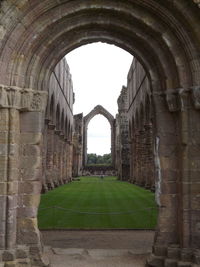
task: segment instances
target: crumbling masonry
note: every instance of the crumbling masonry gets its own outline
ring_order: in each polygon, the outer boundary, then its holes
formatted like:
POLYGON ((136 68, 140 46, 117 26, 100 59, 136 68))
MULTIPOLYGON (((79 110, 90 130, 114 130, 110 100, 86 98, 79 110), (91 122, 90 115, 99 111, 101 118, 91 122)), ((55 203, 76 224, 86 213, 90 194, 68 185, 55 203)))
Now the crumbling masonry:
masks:
MULTIPOLYGON (((130 171, 129 180, 139 185, 155 190, 159 207, 159 218, 151 257, 148 260, 147 266, 163 267, 182 266, 195 267, 200 265, 200 184, 199 180, 200 174, 200 112, 200 17, 199 0, 117 0, 58 1, 46 0, 19 0, 15 1, 4 0, 0 2, 0 205, 0 261, 2 266, 44 266, 48 264, 43 256, 43 250, 37 223, 37 213, 41 192, 71 180, 72 134, 73 118, 70 112, 72 97, 66 97, 65 87, 53 73, 57 65, 66 53, 84 44, 100 41, 117 45, 134 55, 136 59, 130 71, 127 87, 128 100, 127 113, 129 143, 130 171), (64 90, 63 101, 56 94, 56 86, 60 92, 64 90), (67 158, 68 166, 59 161, 62 157, 67 158), (45 153, 47 162, 43 161, 45 153), (53 158, 49 150, 53 150, 53 158), (53 173, 57 174, 56 179, 53 173)), ((120 107, 118 119, 125 115, 120 107)), ((118 124, 118 132, 127 135, 118 124)), ((123 160, 123 150, 116 149, 123 160)), ((123 168, 119 168, 119 172, 123 180, 123 168)))

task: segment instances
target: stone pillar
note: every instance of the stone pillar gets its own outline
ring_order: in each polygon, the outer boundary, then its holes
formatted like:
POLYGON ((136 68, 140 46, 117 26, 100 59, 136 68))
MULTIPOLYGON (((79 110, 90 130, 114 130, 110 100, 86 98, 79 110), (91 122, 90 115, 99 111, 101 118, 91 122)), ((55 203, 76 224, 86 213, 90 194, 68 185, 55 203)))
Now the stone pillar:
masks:
POLYGON ((48 184, 47 177, 46 173, 47 173, 46 163, 47 155, 48 137, 48 126, 47 128, 48 121, 49 120, 45 119, 44 129, 43 131, 42 148, 42 193, 46 192, 51 188, 48 188, 48 184))
POLYGON ((158 227, 156 231, 155 242, 153 252, 155 256, 148 266, 164 266, 164 260, 167 256, 167 249, 170 244, 175 244, 179 241, 178 232, 178 192, 177 183, 180 178, 179 159, 179 154, 178 147, 180 146, 179 139, 179 131, 178 116, 174 113, 170 113, 166 106, 166 102, 165 95, 159 95, 154 95, 154 96, 156 124, 157 125, 156 134, 155 160, 156 168, 156 200, 159 207, 158 227))
POLYGON ((200 118, 199 114, 200 104, 200 87, 196 87, 189 89, 178 89, 165 92, 166 96, 162 94, 154 96, 156 111, 157 128, 156 147, 155 151, 157 176, 156 183, 156 193, 159 206, 159 212, 158 227, 153 251, 154 255, 149 262, 149 266, 195 266, 200 264, 200 232, 199 228, 200 212, 200 202, 199 198, 200 186, 199 182, 200 170, 200 166, 199 161, 200 153, 198 148, 200 144, 199 138, 200 134, 200 118), (165 96, 167 101, 168 111, 166 109, 165 96))
POLYGON ((37 225, 37 210, 40 198, 42 179, 42 163, 41 159, 42 151, 41 145, 42 137, 42 126, 44 126, 44 112, 46 105, 47 93, 36 91, 29 89, 23 89, 14 87, 0 86, 0 97, 0 143, 1 147, 0 164, 1 179, 0 184, 0 195, 1 207, 0 226, 2 234, 0 244, 0 261, 4 262, 6 266, 21 266, 44 265, 42 258, 42 250, 39 232, 37 225))
POLYGON ((64 140, 64 136, 61 132, 60 139, 60 179, 62 186, 64 183, 63 174, 64 158, 64 143, 63 138, 64 140))
POLYGON ((69 177, 68 180, 69 182, 72 181, 72 159, 73 161, 72 157, 73 149, 73 145, 71 141, 69 143, 69 161, 68 176, 69 177))
POLYGON ((135 148, 134 152, 135 150, 134 157, 134 168, 135 184, 138 185, 139 185, 139 156, 140 154, 139 149, 140 145, 139 140, 139 133, 138 129, 135 128, 135 148))
POLYGON ((60 147, 59 140, 60 131, 59 130, 55 130, 54 133, 54 173, 53 171, 54 175, 54 179, 56 187, 60 185, 60 180, 59 177, 60 179, 59 171, 60 173, 59 166, 59 162, 60 154, 59 156, 60 151, 60 147))
POLYGON ((17 89, 16 91, 11 88, 7 88, 7 90, 1 87, 0 89, 1 93, 5 93, 7 99, 11 103, 1 103, 2 109, 0 109, 0 145, 1 149, 0 162, 0 203, 1 207, 0 212, 0 259, 2 258, 3 261, 11 261, 15 260, 16 254, 16 240, 17 222, 16 218, 17 214, 18 189, 19 171, 19 113, 18 108, 19 107, 15 106, 19 96, 17 89), (10 107, 6 108, 7 104, 10 107))
POLYGON ((46 161, 46 177, 48 189, 52 189, 55 187, 54 182, 54 172, 53 167, 54 149, 54 133, 55 125, 53 124, 49 121, 48 125, 47 134, 47 144, 46 161))
POLYGON ((145 130, 146 139, 145 142, 145 177, 146 175, 145 184, 145 188, 150 189, 153 191, 154 191, 155 187, 154 168, 154 164, 153 145, 153 136, 152 125, 153 124, 149 123, 144 126, 145 130))
POLYGON ((115 146, 116 141, 115 140, 116 136, 116 132, 115 119, 111 128, 111 153, 112 165, 114 169, 115 167, 115 149, 116 151, 115 146))

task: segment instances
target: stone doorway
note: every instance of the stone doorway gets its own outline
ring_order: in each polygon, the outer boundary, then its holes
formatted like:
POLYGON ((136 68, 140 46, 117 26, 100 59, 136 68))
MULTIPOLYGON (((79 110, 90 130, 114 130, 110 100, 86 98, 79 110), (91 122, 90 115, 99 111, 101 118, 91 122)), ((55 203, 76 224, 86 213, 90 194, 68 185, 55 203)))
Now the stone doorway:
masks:
POLYGON ((54 68, 64 55, 73 49, 84 44, 99 41, 115 44, 136 56, 146 71, 151 83, 153 102, 155 109, 155 119, 157 142, 157 154, 160 166, 160 186, 161 190, 159 220, 153 251, 154 256, 148 266, 161 266, 173 264, 181 266, 182 262, 189 262, 188 267, 199 263, 200 225, 199 196, 199 147, 200 69, 200 37, 198 29, 200 24, 199 9, 195 1, 190 0, 160 1, 151 0, 103 1, 62 1, 58 2, 47 0, 26 1, 22 0, 11 2, 7 0, 3 0, 0 7, 1 11, 0 40, 0 84, 1 148, 1 202, 2 212, 0 224, 1 234, 1 242, 0 247, 3 261, 14 261, 29 252, 27 256, 27 265, 30 258, 37 267, 41 264, 42 254, 42 248, 36 219, 41 187, 41 150, 42 134, 44 126, 44 114, 50 77, 54 68), (22 143, 27 147, 25 158, 22 151, 18 149, 22 143), (31 175, 29 175, 27 166, 31 167, 31 175))

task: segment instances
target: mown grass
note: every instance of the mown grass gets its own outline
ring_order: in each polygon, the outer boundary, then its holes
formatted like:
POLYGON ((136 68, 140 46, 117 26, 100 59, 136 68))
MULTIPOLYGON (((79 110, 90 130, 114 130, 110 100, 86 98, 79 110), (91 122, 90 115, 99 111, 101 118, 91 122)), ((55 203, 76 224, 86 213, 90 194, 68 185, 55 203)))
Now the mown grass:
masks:
POLYGON ((81 177, 80 181, 75 181, 71 183, 55 189, 42 196, 38 214, 39 229, 59 228, 76 229, 114 229, 118 228, 133 229, 150 229, 155 228, 157 217, 157 210, 153 193, 144 189, 128 183, 119 181, 114 177, 106 177, 103 179, 96 177, 81 177), (107 214, 94 214, 96 213, 109 213, 107 214), (56 206, 60 208, 51 208, 56 206))

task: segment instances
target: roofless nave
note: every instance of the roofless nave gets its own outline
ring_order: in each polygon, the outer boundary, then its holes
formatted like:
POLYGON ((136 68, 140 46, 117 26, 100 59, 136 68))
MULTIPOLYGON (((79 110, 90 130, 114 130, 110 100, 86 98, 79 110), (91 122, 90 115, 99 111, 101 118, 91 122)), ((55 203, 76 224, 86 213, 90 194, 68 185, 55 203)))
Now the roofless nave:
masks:
POLYGON ((126 50, 137 58, 136 64, 143 78, 138 88, 138 77, 137 72, 130 70, 127 89, 123 89, 119 99, 118 134, 115 139, 118 144, 122 143, 122 150, 116 150, 116 160, 120 177, 129 177, 130 181, 152 188, 156 180, 156 193, 159 206, 159 217, 152 256, 148 261, 148 266, 198 266, 200 262, 200 188, 199 177, 200 171, 199 132, 200 118, 199 114, 200 104, 200 26, 199 5, 197 0, 116 0, 59 1, 49 0, 19 0, 15 1, 1 0, 0 7, 0 144, 1 149, 0 162, 0 201, 1 205, 0 216, 0 261, 7 266, 17 266, 17 262, 22 262, 26 266, 44 266, 42 259, 42 247, 36 218, 42 183, 47 178, 51 187, 56 183, 52 179, 52 170, 48 175, 48 169, 53 167, 58 186, 71 178, 72 160, 73 115, 72 110, 73 97, 69 89, 63 92, 64 105, 54 90, 54 98, 49 97, 49 106, 46 99, 50 94, 49 85, 53 82, 52 88, 57 87, 54 70, 66 53, 82 45, 98 41, 114 44, 126 50), (127 162, 126 156, 130 155, 125 152, 129 146, 131 159, 127 162), (45 163, 42 159, 44 152, 49 161, 45 163), (51 148, 56 152, 52 158, 51 148), (125 141, 128 133, 129 143, 125 141), (149 168, 154 161, 154 168, 149 168), (45 117, 45 109, 49 116, 45 117))

